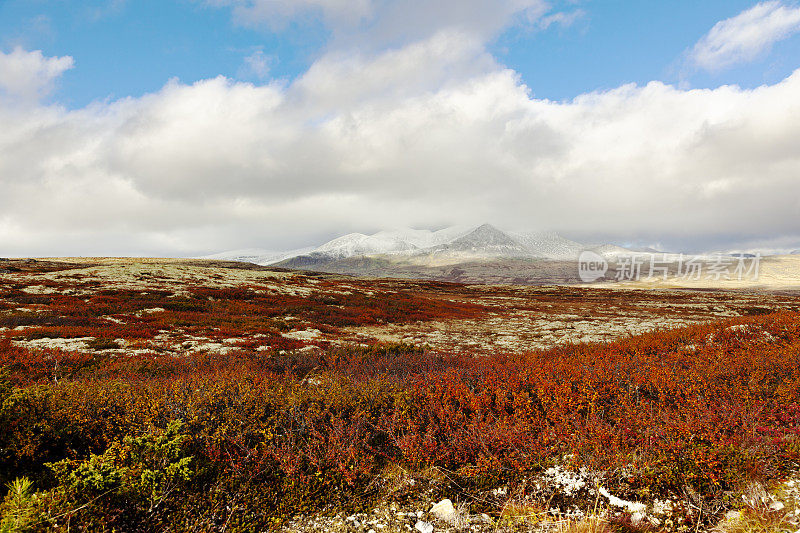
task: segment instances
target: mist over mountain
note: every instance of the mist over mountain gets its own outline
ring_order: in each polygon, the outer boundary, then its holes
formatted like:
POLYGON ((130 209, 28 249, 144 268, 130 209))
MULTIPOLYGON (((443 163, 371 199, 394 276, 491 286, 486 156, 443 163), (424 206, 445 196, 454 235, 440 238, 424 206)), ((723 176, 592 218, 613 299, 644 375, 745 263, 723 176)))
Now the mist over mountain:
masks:
POLYGON ((358 257, 382 257, 387 260, 412 262, 419 264, 430 262, 438 263, 505 259, 576 260, 581 251, 596 248, 599 253, 626 251, 630 250, 612 245, 604 245, 598 248, 567 239, 553 232, 506 232, 486 222, 478 227, 462 226, 448 227, 437 231, 413 229, 381 231, 371 235, 352 233, 333 239, 317 247, 305 248, 287 252, 280 252, 252 249, 218 253, 206 258, 248 261, 263 265, 278 264, 284 266, 308 268, 312 265, 323 265, 334 261, 358 257))
MULTIPOLYGON (((454 226, 434 231, 408 228, 379 231, 373 234, 351 233, 335 238, 318 246, 280 252, 255 249, 237 250, 204 257, 210 259, 241 261, 284 268, 373 277, 415 278, 474 283, 556 284, 579 282, 578 259, 582 252, 591 251, 607 261, 611 272, 633 255, 640 256, 639 260, 678 263, 682 260, 681 253, 647 247, 622 246, 612 243, 584 243, 569 239, 551 231, 507 231, 488 223, 477 226, 454 226)), ((719 250, 693 256, 706 261, 725 255, 753 257, 759 252, 762 256, 780 254, 753 250, 719 250)))
POLYGON ((376 277, 418 278, 464 282, 481 282, 539 284, 577 282, 576 262, 581 252, 590 250, 612 261, 622 255, 637 251, 611 244, 591 245, 568 239, 554 232, 513 232, 505 231, 489 223, 478 226, 454 226, 438 230, 402 229, 380 231, 374 234, 350 233, 333 239, 319 246, 281 252, 252 249, 219 253, 206 258, 249 262, 286 268, 376 277))

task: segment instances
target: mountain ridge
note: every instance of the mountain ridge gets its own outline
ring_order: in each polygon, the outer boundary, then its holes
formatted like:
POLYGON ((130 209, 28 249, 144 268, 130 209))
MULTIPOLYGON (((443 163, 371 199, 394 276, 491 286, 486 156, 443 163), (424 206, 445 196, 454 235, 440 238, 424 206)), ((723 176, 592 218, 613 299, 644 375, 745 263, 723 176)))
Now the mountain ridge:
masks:
POLYGON ((637 251, 611 244, 589 245, 571 240, 551 231, 506 232, 487 222, 478 226, 453 226, 434 231, 408 228, 391 230, 383 230, 370 235, 362 233, 350 233, 335 238, 320 245, 286 252, 275 252, 256 249, 241 250, 210 255, 204 258, 238 260, 252 262, 263 265, 274 265, 292 268, 311 268, 337 261, 360 257, 374 258, 381 257, 389 262, 405 261, 422 265, 509 259, 535 260, 576 261, 582 251, 591 250, 600 255, 609 258, 625 253, 635 253, 637 251))

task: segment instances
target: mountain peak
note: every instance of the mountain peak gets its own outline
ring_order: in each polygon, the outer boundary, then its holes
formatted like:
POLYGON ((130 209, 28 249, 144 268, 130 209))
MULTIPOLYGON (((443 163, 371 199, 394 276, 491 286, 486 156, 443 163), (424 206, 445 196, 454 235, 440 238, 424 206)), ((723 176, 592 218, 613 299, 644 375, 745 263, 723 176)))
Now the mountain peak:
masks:
POLYGON ((486 223, 448 244, 441 247, 436 253, 449 253, 459 255, 465 255, 476 258, 497 257, 530 257, 535 255, 514 239, 504 232, 490 224, 486 223))
POLYGON ((495 246, 499 245, 506 246, 518 246, 518 243, 508 235, 492 225, 488 223, 484 223, 469 233, 453 241, 453 244, 468 244, 472 246, 483 246, 488 245, 495 246))
MULTIPOLYGON (((576 260, 582 251, 592 247, 564 238, 552 231, 524 232, 507 233, 488 222, 477 226, 454 226, 435 231, 405 228, 380 231, 371 235, 360 233, 352 233, 338 237, 318 247, 283 253, 276 253, 259 250, 244 250, 215 255, 215 258, 230 257, 236 260, 244 260, 261 264, 273 264, 279 261, 286 265, 304 268, 357 257, 371 257, 387 255, 394 261, 407 260, 417 262, 428 260, 435 261, 440 264, 489 259, 529 259, 576 260)), ((594 249, 599 254, 612 256, 631 251, 624 248, 606 245, 594 249)))

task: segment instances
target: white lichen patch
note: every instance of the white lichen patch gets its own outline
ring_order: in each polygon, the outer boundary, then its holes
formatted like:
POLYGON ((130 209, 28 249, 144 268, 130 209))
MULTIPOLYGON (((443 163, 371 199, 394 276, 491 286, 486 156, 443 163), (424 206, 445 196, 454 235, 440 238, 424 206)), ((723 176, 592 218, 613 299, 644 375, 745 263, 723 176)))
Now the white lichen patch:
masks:
POLYGON ((22 291, 31 294, 52 294, 60 292, 56 289, 42 285, 30 285, 23 288, 22 287, 22 291))
POLYGON ((69 351, 84 351, 88 350, 88 343, 94 340, 94 337, 79 337, 77 338, 45 338, 29 340, 14 340, 14 344, 31 349, 55 349, 69 351))
POLYGON ((311 328, 310 329, 294 331, 282 334, 283 337, 296 340, 311 340, 319 338, 323 334, 320 330, 311 328))
POLYGON ((556 491, 562 493, 567 496, 573 496, 587 485, 588 472, 584 467, 580 471, 576 473, 557 465, 545 471, 543 477, 543 481, 547 484, 554 487, 556 491))
POLYGON ((540 312, 521 311, 511 315, 495 313, 473 319, 434 321, 411 324, 386 324, 344 328, 343 333, 359 337, 369 337, 384 342, 405 342, 428 345, 434 348, 446 348, 454 346, 479 351, 513 351, 546 349, 565 344, 611 341, 623 337, 660 329, 689 325, 699 320, 657 316, 650 317, 634 316, 607 317, 601 316, 586 318, 570 314, 542 316, 540 312))

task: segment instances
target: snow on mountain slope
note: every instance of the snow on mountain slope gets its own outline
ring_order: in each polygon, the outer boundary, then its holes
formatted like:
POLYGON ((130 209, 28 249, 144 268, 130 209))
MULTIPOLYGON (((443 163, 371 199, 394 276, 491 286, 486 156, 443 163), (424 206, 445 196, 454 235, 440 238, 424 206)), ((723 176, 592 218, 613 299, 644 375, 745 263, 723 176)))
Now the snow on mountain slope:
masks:
POLYGON ((470 232, 475 227, 463 226, 455 226, 436 231, 411 229, 388 230, 369 235, 358 233, 351 233, 332 240, 312 250, 311 255, 337 259, 363 255, 412 253, 418 250, 448 243, 470 232))
POLYGON ((516 232, 508 234, 513 238, 528 249, 533 253, 552 259, 569 260, 573 260, 577 259, 581 252, 586 249, 585 245, 565 238, 553 232, 516 232))
POLYGON ((435 231, 414 229, 385 230, 371 235, 352 233, 336 238, 315 248, 306 248, 289 252, 273 252, 256 249, 227 252, 205 258, 247 261, 264 265, 277 263, 291 259, 298 265, 309 267, 349 258, 367 256, 392 256, 393 260, 407 260, 417 263, 451 263, 484 259, 513 258, 541 258, 559 260, 576 260, 583 250, 590 249, 612 261, 623 255, 630 255, 633 250, 610 244, 591 247, 565 238, 553 232, 523 232, 507 233, 489 224, 478 226, 454 226, 435 231))
POLYGON ((489 224, 483 224, 467 234, 456 239, 449 243, 440 245, 429 249, 430 253, 438 255, 452 255, 461 256, 468 258, 507 257, 511 258, 534 257, 539 256, 521 244, 502 231, 489 224))
POLYGON ((342 258, 360 255, 368 255, 400 252, 414 250, 416 246, 400 238, 386 234, 365 235, 360 233, 351 233, 330 241, 313 250, 314 253, 321 254, 331 258, 342 258))
POLYGON ((397 239, 411 244, 417 248, 422 249, 448 243, 473 231, 477 227, 473 226, 452 226, 437 231, 413 229, 402 229, 382 231, 373 235, 374 237, 391 238, 397 239))

